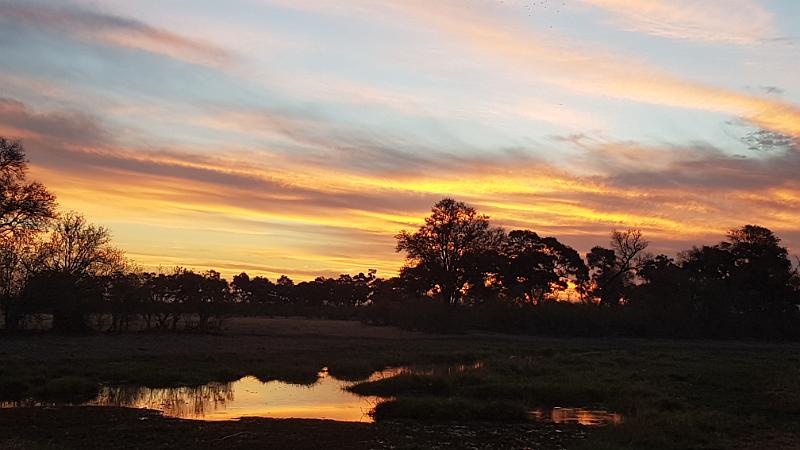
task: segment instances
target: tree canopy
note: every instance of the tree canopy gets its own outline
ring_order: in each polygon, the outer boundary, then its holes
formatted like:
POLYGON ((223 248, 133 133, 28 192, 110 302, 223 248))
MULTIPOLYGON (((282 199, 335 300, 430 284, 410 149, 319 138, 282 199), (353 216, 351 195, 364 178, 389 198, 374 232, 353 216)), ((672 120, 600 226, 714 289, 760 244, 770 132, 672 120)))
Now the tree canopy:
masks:
POLYGON ((407 264, 402 270, 405 277, 414 279, 424 292, 433 292, 447 304, 456 304, 462 301, 468 290, 470 283, 480 283, 480 265, 486 252, 494 248, 503 236, 502 230, 490 228, 488 217, 477 213, 475 209, 453 199, 445 198, 434 205, 424 224, 415 232, 401 231, 397 236, 397 252, 405 251, 407 256, 407 264))
POLYGON ((39 230, 51 219, 55 217, 55 197, 40 183, 27 181, 28 166, 23 146, 19 142, 13 141, 0 137, 0 240, 6 240, 28 232, 39 230))

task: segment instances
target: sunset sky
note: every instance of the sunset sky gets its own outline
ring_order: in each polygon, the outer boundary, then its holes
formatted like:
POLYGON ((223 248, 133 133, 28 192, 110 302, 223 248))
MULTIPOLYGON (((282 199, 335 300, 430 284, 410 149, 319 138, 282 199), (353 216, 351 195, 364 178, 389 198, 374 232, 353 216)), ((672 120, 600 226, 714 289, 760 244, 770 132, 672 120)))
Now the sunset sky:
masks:
POLYGON ((0 135, 23 140, 32 163, 32 176, 51 188, 63 210, 77 210, 113 231, 115 242, 146 268, 180 266, 305 279, 377 269, 380 276, 394 275, 402 263, 393 236, 401 229, 418 226, 434 202, 448 195, 471 204, 506 228, 522 227, 555 236, 582 252, 607 243, 610 230, 637 226, 652 242, 652 251, 673 254, 694 244, 718 242, 727 229, 753 222, 774 229, 796 255, 800 247, 800 2, 789 0, 566 0, 562 1, 466 0, 0 0, 0 135))

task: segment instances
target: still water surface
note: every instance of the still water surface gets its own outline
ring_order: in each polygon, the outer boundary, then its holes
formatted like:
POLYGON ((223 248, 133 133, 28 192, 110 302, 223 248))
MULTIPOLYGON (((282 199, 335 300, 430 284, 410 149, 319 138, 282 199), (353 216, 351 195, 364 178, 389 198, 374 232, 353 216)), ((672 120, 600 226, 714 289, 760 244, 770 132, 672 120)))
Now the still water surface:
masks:
MULTIPOLYGON (((244 377, 236 381, 227 383, 210 383, 196 387, 154 388, 135 386, 109 386, 102 388, 97 398, 86 404, 101 406, 119 406, 154 409, 172 417, 213 421, 246 417, 295 418, 330 419, 344 421, 371 421, 369 411, 381 400, 377 397, 359 396, 343 389, 353 383, 334 378, 323 368, 316 383, 309 385, 293 384, 276 380, 265 382, 251 376, 244 377)), ((377 372, 375 378, 386 376, 383 372, 377 372)))
POLYGON ((597 410, 581 408, 568 408, 556 407, 548 410, 534 410, 531 414, 534 419, 562 424, 569 423, 587 426, 598 426, 612 424, 617 425, 622 423, 623 419, 622 415, 604 410, 597 410))

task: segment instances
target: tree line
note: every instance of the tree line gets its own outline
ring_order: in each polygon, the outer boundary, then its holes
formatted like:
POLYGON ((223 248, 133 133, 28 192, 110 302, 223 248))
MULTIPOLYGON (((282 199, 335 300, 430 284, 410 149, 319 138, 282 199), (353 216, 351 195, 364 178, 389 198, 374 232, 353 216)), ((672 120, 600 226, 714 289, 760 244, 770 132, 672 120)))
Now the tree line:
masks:
POLYGON ((250 277, 245 273, 235 276, 230 283, 213 270, 200 273, 181 267, 155 273, 143 271, 113 246, 109 229, 90 223, 79 213, 58 211, 55 198, 42 184, 27 180, 28 166, 23 145, 0 137, 0 312, 4 329, 17 329, 48 318, 53 329, 75 331, 94 329, 109 331, 124 331, 134 321, 141 323, 140 328, 168 330, 188 329, 207 330, 219 329, 225 317, 234 314, 344 314, 339 310, 367 304, 375 278, 375 271, 331 278, 320 277, 295 284, 289 277, 282 276, 274 283, 263 277, 250 277))
POLYGON ((436 203, 420 228, 398 233, 396 249, 407 257, 398 277, 377 278, 375 271, 295 283, 285 275, 273 281, 261 276, 237 275, 229 282, 213 270, 201 273, 180 267, 155 273, 142 271, 112 244, 109 229, 89 223, 80 213, 58 213, 54 196, 40 183, 27 181, 27 162, 22 144, 0 138, 0 308, 6 329, 20 328, 44 317, 51 317, 53 329, 123 331, 133 322, 146 329, 207 331, 221 328, 226 316, 247 314, 298 315, 361 319, 367 322, 434 331, 452 331, 470 328, 526 333, 598 335, 749 337, 800 338, 800 276, 785 247, 771 230, 752 224, 731 230, 721 243, 692 248, 673 257, 648 253, 648 242, 639 230, 613 231, 608 246, 596 246, 584 255, 553 237, 542 236, 531 230, 505 230, 491 225, 489 218, 462 202, 447 198, 436 203))
MULTIPOLYGON (((401 232, 397 237, 397 250, 406 252, 407 259, 399 278, 404 290, 413 292, 412 297, 434 299, 444 306, 469 306, 456 313, 469 325, 482 325, 494 329, 539 333, 592 334, 616 334, 642 336, 774 337, 800 338, 800 275, 787 250, 771 230, 755 225, 746 225, 730 231, 721 243, 693 248, 679 253, 676 258, 647 252, 649 243, 638 230, 613 231, 608 247, 595 246, 582 258, 578 252, 553 237, 543 237, 530 230, 507 231, 490 226, 489 218, 461 202, 445 198, 436 204, 422 227, 413 232, 401 232), (573 304, 558 301, 566 290, 579 299, 573 304)), ((454 314, 440 313, 439 323, 446 323, 454 314)), ((396 308, 386 316, 403 314, 396 308)))

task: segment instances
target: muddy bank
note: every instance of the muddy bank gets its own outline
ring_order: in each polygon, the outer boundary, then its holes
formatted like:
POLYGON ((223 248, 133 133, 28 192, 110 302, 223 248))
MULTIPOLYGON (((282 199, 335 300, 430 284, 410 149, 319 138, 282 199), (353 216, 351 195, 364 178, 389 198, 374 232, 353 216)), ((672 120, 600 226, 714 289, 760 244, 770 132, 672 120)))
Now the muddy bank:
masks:
POLYGON ((395 422, 371 424, 317 420, 283 419, 247 419, 230 421, 208 422, 167 418, 154 411, 124 408, 75 407, 25 408, 0 410, 0 449, 166 449, 190 448, 194 450, 211 449, 406 449, 419 448, 460 449, 464 448, 497 449, 532 448, 549 450, 566 448, 569 443, 584 437, 584 431, 580 427, 548 424, 503 424, 481 423, 457 424, 424 424, 413 422, 395 422))

